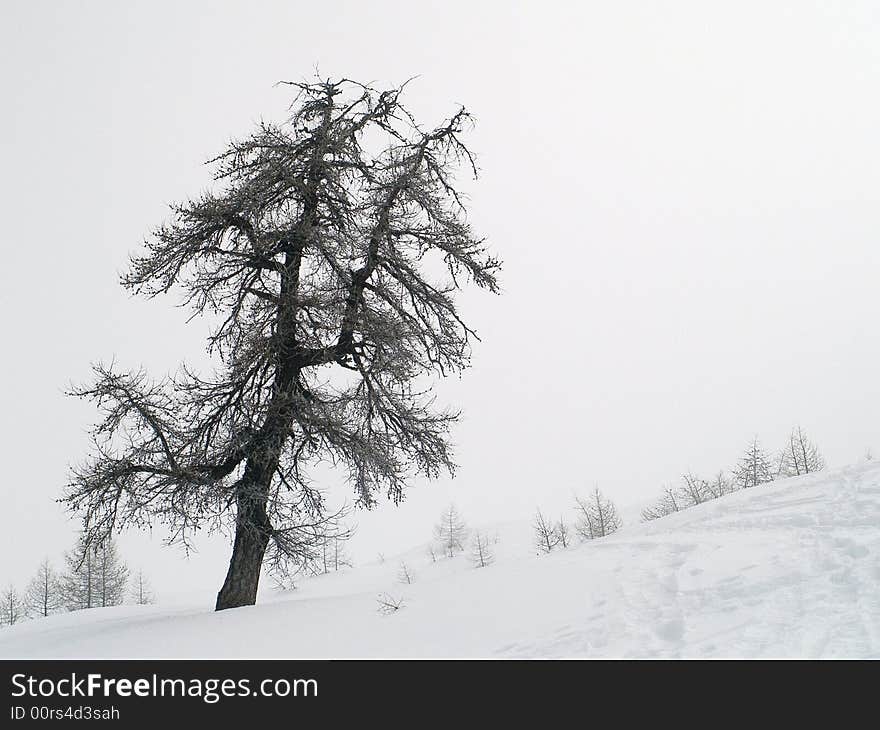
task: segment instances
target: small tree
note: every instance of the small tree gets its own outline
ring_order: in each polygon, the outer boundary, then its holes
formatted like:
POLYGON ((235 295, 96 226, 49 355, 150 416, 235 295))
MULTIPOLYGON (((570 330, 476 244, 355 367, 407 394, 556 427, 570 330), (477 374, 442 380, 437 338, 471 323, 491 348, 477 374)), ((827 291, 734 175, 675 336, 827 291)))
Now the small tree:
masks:
POLYGON ((578 516, 575 526, 576 533, 584 540, 590 540, 604 537, 618 530, 621 526, 621 521, 618 515, 614 504, 603 496, 597 487, 588 499, 576 498, 576 509, 578 516))
POLYGON ((457 552, 463 551, 468 532, 466 524, 454 505, 450 505, 442 514, 440 522, 435 526, 434 531, 435 536, 447 556, 452 557, 457 552))
POLYGON ((786 446, 779 455, 778 473, 780 477, 786 477, 797 476, 819 471, 825 468, 825 463, 823 458, 815 444, 811 442, 801 427, 797 426, 791 432, 786 446))
POLYGON ((44 558, 39 567, 37 573, 27 587, 24 600, 27 614, 32 617, 45 617, 55 613, 62 609, 64 605, 61 582, 59 577, 47 558, 44 558))
POLYGON ((560 544, 562 548, 567 548, 570 541, 570 536, 569 529, 563 518, 561 518, 556 522, 555 528, 560 544))
POLYGON ((642 510, 641 516, 643 521, 649 521, 661 518, 679 511, 684 507, 679 501, 675 491, 671 488, 667 487, 660 498, 650 506, 642 510))
POLYGON ((131 597, 134 603, 138 605, 146 605, 156 603, 156 598, 149 581, 142 570, 138 570, 134 577, 132 582, 131 597))
POLYGON ((494 562, 495 558, 494 552, 491 546, 491 542, 488 536, 478 531, 472 537, 470 548, 470 558, 471 562, 474 566, 479 568, 486 567, 494 562))
POLYGON ((26 618, 25 607, 20 595, 13 585, 9 585, 2 594, 2 623, 5 625, 13 625, 26 618))
POLYGON ((405 562, 401 562, 398 574, 398 580, 400 583, 411 584, 415 581, 415 576, 410 567, 405 562))
POLYGON ((687 506, 695 506, 712 498, 710 487, 707 481, 695 475, 691 471, 682 476, 682 485, 679 490, 681 501, 687 506))
POLYGON ((733 472, 734 480, 740 488, 749 488, 773 481, 774 477, 770 461, 756 436, 749 445, 733 472))
POLYGON ((343 568, 352 566, 351 558, 345 550, 345 543, 349 537, 342 537, 338 535, 334 535, 331 540, 331 563, 333 571, 337 571, 343 568))
POLYGON ((537 509, 533 525, 535 544, 539 551, 543 553, 550 553, 559 543, 559 536, 554 524, 545 519, 540 509, 537 509))
POLYGON ((270 553, 266 565, 267 572, 274 580, 276 587, 283 589, 295 589, 297 578, 325 574, 351 564, 343 546, 353 536, 352 528, 344 523, 346 509, 341 509, 331 515, 325 515, 311 522, 304 522, 288 531, 285 538, 290 549, 286 552, 275 550, 270 553))
POLYGON ((683 507, 678 498, 675 491, 671 488, 667 487, 664 492, 662 497, 652 505, 642 510, 641 514, 641 518, 643 522, 649 521, 661 518, 673 513, 680 511, 683 507))
POLYGON ((73 549, 65 554, 66 571, 61 578, 62 594, 65 607, 70 611, 92 608, 98 605, 97 600, 97 594, 95 590, 96 580, 94 568, 94 552, 90 547, 85 536, 81 534, 78 538, 77 542, 73 549))
POLYGON ((96 581, 96 605, 103 607, 113 606, 122 604, 125 598, 129 572, 128 568, 119 556, 115 541, 108 539, 95 549, 94 570, 93 574, 96 581))
POLYGON ((734 482, 727 478, 723 471, 719 471, 712 480, 705 482, 708 493, 712 499, 716 499, 736 491, 737 488, 734 482))
POLYGON ((426 550, 426 552, 430 559, 432 563, 435 563, 437 559, 436 552, 434 548, 433 544, 429 544, 426 550))

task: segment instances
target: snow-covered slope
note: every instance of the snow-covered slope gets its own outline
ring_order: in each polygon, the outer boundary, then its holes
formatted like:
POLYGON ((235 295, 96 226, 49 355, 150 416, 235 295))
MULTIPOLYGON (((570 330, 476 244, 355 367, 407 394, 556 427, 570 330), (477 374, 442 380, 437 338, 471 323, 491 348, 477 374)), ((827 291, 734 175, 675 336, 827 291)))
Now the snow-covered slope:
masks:
POLYGON ((649 524, 628 526, 611 537, 540 556, 533 554, 529 522, 500 525, 488 531, 497 537, 497 563, 475 570, 463 556, 431 562, 423 546, 396 558, 307 581, 297 591, 265 595, 260 606, 215 613, 203 608, 124 607, 91 610, 33 621, 0 630, 0 657, 526 657, 647 656, 880 657, 880 463, 868 463, 744 491, 649 524), (377 612, 377 593, 403 598, 404 608, 387 616, 377 612), (401 559, 415 572, 415 582, 405 586, 396 581, 401 559))

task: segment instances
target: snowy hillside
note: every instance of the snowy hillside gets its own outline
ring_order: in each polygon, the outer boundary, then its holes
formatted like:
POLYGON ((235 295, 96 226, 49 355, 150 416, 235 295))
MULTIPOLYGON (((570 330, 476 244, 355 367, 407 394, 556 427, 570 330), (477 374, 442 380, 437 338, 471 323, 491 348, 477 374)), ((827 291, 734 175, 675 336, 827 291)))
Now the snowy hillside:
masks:
POLYGON ((880 463, 868 463, 744 491, 648 524, 630 525, 611 537, 541 556, 535 555, 529 522, 502 525, 487 532, 498 537, 496 564, 475 570, 464 556, 431 562, 423 545, 397 558, 304 582, 297 591, 265 594, 259 606, 216 613, 203 609, 121 607, 86 611, 29 622, 0 630, 0 656, 5 657, 584 657, 716 657, 880 657, 880 463), (382 592, 404 600, 403 609, 385 616, 378 611, 376 597, 382 592), (396 578, 403 559, 416 576, 412 585, 401 585, 396 578))

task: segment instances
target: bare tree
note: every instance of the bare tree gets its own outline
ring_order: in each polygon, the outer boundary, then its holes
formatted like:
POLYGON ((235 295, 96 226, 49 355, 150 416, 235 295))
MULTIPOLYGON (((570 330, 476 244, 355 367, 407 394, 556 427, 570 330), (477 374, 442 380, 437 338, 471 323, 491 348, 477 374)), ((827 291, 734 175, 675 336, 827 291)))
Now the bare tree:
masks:
POLYGON ((543 515, 540 509, 537 509, 533 523, 534 537, 535 544, 538 550, 543 553, 550 553, 559 543, 559 537, 555 525, 547 520, 543 515))
POLYGON ((65 607, 71 611, 89 608, 119 605, 124 601, 129 572, 127 567, 119 556, 115 541, 109 538, 100 543, 90 543, 86 533, 81 533, 74 548, 65 555, 66 571, 60 578, 61 592, 65 607))
POLYGON ((667 487, 664 492, 662 497, 652 505, 642 510, 641 515, 642 521, 649 521, 661 518, 679 511, 685 506, 680 503, 675 491, 671 488, 667 487))
POLYGON ((297 542, 295 550, 285 554, 277 550, 269 553, 266 562, 266 569, 279 589, 295 589, 298 578, 325 574, 350 565, 350 561, 344 549, 344 545, 353 535, 352 529, 343 522, 344 510, 331 515, 326 515, 313 522, 300 524, 296 530, 289 533, 288 537, 292 539, 295 531, 297 542))
POLYGON ((156 603, 156 598, 149 581, 142 570, 138 570, 134 577, 132 582, 131 597, 135 604, 140 605, 146 605, 156 603))
POLYGON ((492 548, 490 539, 482 532, 476 531, 472 538, 470 546, 470 561, 475 567, 482 568, 492 564, 495 560, 494 552, 492 548))
POLYGON ((318 546, 315 557, 310 563, 308 572, 315 574, 324 574, 337 571, 344 567, 351 567, 351 561, 344 547, 345 542, 350 538, 352 532, 345 530, 317 538, 318 546))
POLYGON ((118 605, 124 602, 129 574, 129 570, 119 556, 115 542, 110 539, 106 539, 99 545, 95 545, 94 568, 93 574, 96 582, 95 589, 96 602, 98 606, 104 607, 118 605))
POLYGON ((679 494, 682 502, 687 506, 693 506, 711 499, 712 495, 709 483, 691 472, 682 475, 682 485, 679 490, 679 494))
POLYGON ((415 576, 410 567, 405 562, 401 562, 398 573, 398 580, 400 583, 411 584, 415 581, 415 576))
POLYGON ((97 597, 96 585, 97 581, 94 562, 94 551, 82 533, 78 538, 73 549, 65 554, 66 570, 61 579, 62 592, 65 608, 70 611, 92 608, 99 605, 97 597))
POLYGON ((576 496, 576 509, 578 517, 575 527, 577 533, 584 541, 604 537, 618 530, 621 526, 621 521, 613 503, 602 495, 599 489, 595 488, 588 500, 576 496))
POLYGON ((801 427, 797 425, 791 432, 787 444, 780 454, 777 473, 781 477, 797 476, 819 471, 825 468, 824 460, 815 444, 811 442, 801 427))
POLYGON ((432 563, 435 563, 437 559, 436 552, 434 548, 433 544, 429 544, 427 548, 426 552, 430 558, 432 563))
POLYGON ((348 568, 352 567, 352 563, 351 558, 345 549, 344 545, 347 538, 343 538, 337 535, 333 537, 332 542, 333 570, 337 571, 343 568, 348 568))
POLYGON ((34 617, 46 617, 63 609, 64 604, 60 579, 48 559, 44 558, 40 564, 36 574, 29 584, 24 597, 25 609, 28 615, 34 617))
POLYGON ((773 481, 774 477, 770 461, 756 436, 749 445, 746 451, 733 471, 734 480, 740 488, 749 488, 773 481))
POLYGON ((562 548, 567 548, 570 541, 569 528, 562 517, 557 522, 554 528, 558 537, 559 543, 562 548))
POLYGON ((445 554, 450 557, 454 556, 456 552, 462 552, 469 532, 466 524, 454 505, 450 505, 443 513, 439 522, 434 529, 435 537, 442 547, 445 554))
POLYGON ((13 625, 26 618, 25 605, 20 595, 14 586, 10 585, 4 591, 2 595, 2 613, 0 616, 3 625, 13 625))
POLYGON ((712 480, 705 482, 708 493, 712 499, 719 498, 738 490, 736 484, 729 479, 721 469, 712 480))
POLYGON ((234 544, 226 579, 217 597, 217 610, 254 603, 266 551, 298 559, 305 539, 300 525, 320 523, 325 502, 307 475, 309 464, 336 463, 356 493, 356 506, 371 507, 382 492, 397 504, 409 479, 417 473, 432 479, 455 467, 446 435, 459 414, 434 411, 430 394, 420 387, 425 375, 458 373, 468 366, 475 333, 462 319, 455 304, 456 292, 467 282, 496 293, 499 264, 471 229, 454 175, 460 164, 477 173, 462 136, 471 119, 463 108, 435 128, 423 129, 401 103, 402 88, 381 91, 347 80, 291 84, 297 95, 289 120, 281 124, 262 123, 249 138, 234 142, 214 160, 217 189, 173 208, 171 221, 157 229, 121 281, 129 290, 151 297, 177 289, 195 315, 211 315, 217 323, 207 345, 218 366, 210 375, 184 368, 173 378, 153 381, 143 372, 96 366, 94 383, 73 389, 71 394, 95 401, 104 418, 94 429, 93 457, 75 468, 63 501, 83 516, 88 544, 105 540, 115 529, 164 521, 176 541, 188 545, 196 531, 234 528, 234 544))

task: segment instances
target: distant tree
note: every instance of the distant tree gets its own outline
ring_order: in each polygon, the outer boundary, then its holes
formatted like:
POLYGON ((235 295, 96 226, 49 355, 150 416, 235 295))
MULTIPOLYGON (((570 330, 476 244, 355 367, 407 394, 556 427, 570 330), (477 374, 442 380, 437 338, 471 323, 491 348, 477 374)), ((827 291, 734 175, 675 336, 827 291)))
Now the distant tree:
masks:
POLYGON ((489 537, 483 533, 476 531, 472 538, 470 548, 470 561, 477 568, 486 567, 494 562, 495 557, 489 537))
POLYGON ((534 538, 535 544, 539 551, 545 553, 551 552, 559 543, 559 537, 555 525, 549 521, 545 519, 540 509, 537 509, 533 524, 534 538))
POLYGON ((70 611, 91 608, 118 605, 124 601, 129 571, 119 556, 115 542, 109 538, 98 544, 90 544, 87 533, 81 533, 74 548, 65 555, 67 570, 61 578, 61 591, 66 609, 70 611))
POLYGON ((351 562, 344 548, 344 543, 349 537, 351 533, 335 533, 318 539, 318 547, 313 558, 308 564, 309 570, 312 574, 324 574, 337 571, 344 567, 351 567, 351 562))
POLYGON ((2 624, 11 626, 26 618, 25 605, 20 595, 14 586, 10 585, 4 591, 2 595, 2 624))
POLYGON ((134 603, 138 605, 144 605, 156 603, 156 598, 149 581, 142 570, 138 570, 132 581, 131 597, 134 603))
POLYGON ((119 605, 124 602, 129 574, 129 569, 119 556, 115 542, 111 539, 107 539, 95 548, 94 573, 96 581, 96 591, 97 605, 103 607, 119 605))
POLYGON ((419 474, 431 479, 455 469, 447 434, 459 414, 435 411, 419 384, 423 378, 466 370, 475 334, 460 315, 456 294, 468 283, 495 293, 500 263, 471 228, 455 174, 463 169, 476 175, 474 160, 462 138, 472 119, 463 108, 433 128, 419 124, 402 102, 403 87, 380 90, 346 79, 289 84, 297 94, 287 118, 280 124, 261 123, 250 136, 232 142, 213 162, 216 182, 212 190, 172 207, 171 219, 157 229, 121 279, 126 289, 148 297, 178 291, 193 314, 217 317, 207 344, 216 366, 202 374, 184 368, 175 377, 154 381, 143 372, 96 366, 94 381, 71 392, 96 403, 101 412, 91 459, 75 469, 63 501, 86 520, 89 543, 100 542, 119 528, 166 522, 174 539, 186 545, 199 530, 233 530, 235 535, 227 576, 215 602, 218 610, 255 603, 264 557, 277 550, 299 561, 299 526, 322 518, 325 503, 306 476, 311 464, 336 463, 356 494, 358 506, 373 506, 380 492, 399 503, 409 479, 419 474))
POLYGON ((555 530, 562 548, 567 548, 570 541, 569 527, 565 522, 563 518, 560 518, 555 525, 555 530))
POLYGON ((331 555, 332 567, 335 572, 342 568, 352 567, 351 559, 344 547, 347 537, 343 538, 338 535, 332 536, 331 555))
POLYGON ((749 445, 733 472, 734 480, 740 488, 749 488, 773 481, 774 477, 772 465, 756 436, 749 445))
POLYGON ((437 559, 436 552, 434 548, 433 544, 429 544, 427 548, 426 552, 430 558, 432 563, 435 563, 437 559))
POLYGON ((341 509, 331 515, 326 515, 311 521, 303 521, 295 528, 291 528, 285 538, 288 542, 289 551, 274 550, 269 553, 266 563, 266 569, 279 589, 295 589, 298 580, 305 577, 321 575, 350 565, 350 560, 344 549, 344 545, 353 535, 352 528, 345 524, 344 519, 347 513, 345 509, 341 509))
POLYGON ((61 580, 47 558, 44 558, 39 567, 37 573, 27 587, 24 600, 27 614, 32 617, 46 617, 63 609, 64 603, 62 592, 61 580))
POLYGON ((414 582, 415 576, 412 570, 405 562, 401 562, 398 573, 398 581, 401 583, 410 584, 414 582))
POLYGON ((641 515, 642 522, 645 522, 661 518, 679 511, 686 506, 681 504, 679 498, 676 494, 676 490, 667 487, 664 492, 662 497, 650 506, 642 510, 641 515))
POLYGON ((786 445, 779 456, 778 473, 782 478, 802 475, 822 470, 825 466, 824 460, 815 444, 811 442, 801 427, 797 426, 791 432, 786 445))
POLYGON ((97 594, 95 590, 96 582, 93 550, 84 535, 80 535, 73 549, 65 554, 66 571, 61 578, 62 592, 65 608, 70 611, 92 608, 98 606, 97 594))
POLYGON ((462 552, 469 532, 466 524, 454 505, 450 505, 443 513, 439 522, 434 529, 435 537, 442 547, 445 554, 450 557, 454 556, 456 552, 462 552))
POLYGON ((608 535, 621 528, 621 521, 618 515, 614 504, 603 496, 597 487, 587 499, 576 497, 576 510, 578 517, 574 529, 583 540, 597 539, 608 535))
POLYGON ((708 482, 689 471, 682 476, 682 483, 679 492, 680 498, 685 506, 694 506, 706 501, 711 498, 711 494, 708 482))
POLYGON ((722 470, 717 473, 713 479, 706 482, 706 490, 712 499, 716 499, 738 490, 736 484, 727 477, 722 470))
POLYGON ((871 461, 873 460, 873 456, 872 449, 868 448, 865 453, 865 457, 864 457, 866 461, 871 461))

